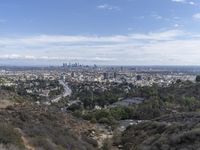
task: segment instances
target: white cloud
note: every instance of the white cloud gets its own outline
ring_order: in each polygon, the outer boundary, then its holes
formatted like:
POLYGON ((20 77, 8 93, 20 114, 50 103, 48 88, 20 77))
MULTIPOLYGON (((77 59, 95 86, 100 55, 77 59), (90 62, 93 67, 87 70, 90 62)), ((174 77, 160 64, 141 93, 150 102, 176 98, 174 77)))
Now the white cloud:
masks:
POLYGON ((172 25, 176 28, 181 27, 179 26, 181 25, 177 24, 172 25))
POLYGON ((119 11, 120 9, 118 6, 114 6, 106 4, 101 5, 97 6, 98 9, 111 10, 119 11))
POLYGON ((84 36, 80 35, 76 36, 54 35, 43 35, 24 37, 0 37, 0 45, 9 46, 25 46, 23 47, 30 46, 38 47, 53 46, 51 47, 58 46, 62 46, 67 47, 75 45, 92 45, 96 44, 101 45, 107 43, 124 43, 132 41, 151 40, 155 40, 159 41, 166 40, 172 40, 175 38, 184 34, 182 31, 178 30, 167 30, 169 31, 157 32, 150 32, 146 34, 135 34, 123 35, 103 36, 98 36, 94 35, 88 36, 84 36))
POLYGON ((195 2, 191 1, 188 3, 191 5, 196 5, 195 2))
POLYGON ((178 64, 200 64, 198 56, 200 55, 200 51, 198 51, 200 47, 200 35, 190 34, 180 30, 169 30, 160 32, 141 33, 124 35, 102 36, 86 36, 80 35, 76 36, 54 35, 43 35, 24 37, 0 37, 0 60, 30 60, 37 61, 41 60, 46 61, 57 61, 62 62, 76 60, 82 62, 95 62, 107 64, 134 64, 138 65, 151 64, 159 64, 157 65, 169 64, 167 65, 173 64, 177 65, 178 64))
POLYGON ((149 40, 153 41, 151 40, 160 41, 173 40, 177 38, 178 37, 183 36, 181 35, 186 34, 182 31, 178 30, 167 30, 169 31, 157 32, 151 32, 147 34, 132 34, 132 36, 130 38, 137 40, 149 40))
POLYGON ((19 59, 21 56, 17 54, 3 54, 5 55, 1 55, 0 58, 3 59, 19 59))
POLYGON ((192 5, 196 5, 197 4, 193 1, 183 0, 172 0, 170 1, 180 3, 192 5))
POLYGON ((38 57, 27 55, 10 54, 9 54, 5 54, 7 55, 2 55, 1 54, 0 59, 5 59, 3 60, 7 59, 28 60, 48 60, 46 61, 59 60, 63 61, 66 60, 75 60, 84 61, 88 60, 93 61, 113 61, 117 60, 114 58, 98 57, 89 58, 79 57, 75 57, 59 56, 55 56, 51 57, 47 56, 38 56, 38 57))
POLYGON ((163 17, 159 15, 155 14, 153 14, 150 16, 157 20, 159 20, 163 19, 163 17))
POLYGON ((187 1, 185 0, 172 0, 172 2, 179 2, 183 3, 187 1))
POLYGON ((200 13, 197 13, 193 15, 193 19, 198 20, 200 20, 200 13))

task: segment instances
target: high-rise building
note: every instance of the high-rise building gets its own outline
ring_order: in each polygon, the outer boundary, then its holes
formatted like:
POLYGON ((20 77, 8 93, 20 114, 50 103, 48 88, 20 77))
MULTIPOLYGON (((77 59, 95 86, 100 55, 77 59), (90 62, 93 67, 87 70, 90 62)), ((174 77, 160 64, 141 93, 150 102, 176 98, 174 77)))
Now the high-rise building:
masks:
POLYGON ((114 72, 114 78, 117 78, 117 72, 114 72))
POLYGON ((108 73, 104 72, 106 73, 103 73, 104 79, 108 79, 108 73))

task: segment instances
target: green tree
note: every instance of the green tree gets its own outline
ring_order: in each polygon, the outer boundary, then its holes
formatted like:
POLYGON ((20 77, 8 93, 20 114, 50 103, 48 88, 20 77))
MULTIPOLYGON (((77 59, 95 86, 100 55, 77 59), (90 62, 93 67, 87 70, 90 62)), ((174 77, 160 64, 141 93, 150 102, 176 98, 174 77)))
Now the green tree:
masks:
POLYGON ((200 82, 200 75, 197 75, 196 78, 196 82, 200 82))

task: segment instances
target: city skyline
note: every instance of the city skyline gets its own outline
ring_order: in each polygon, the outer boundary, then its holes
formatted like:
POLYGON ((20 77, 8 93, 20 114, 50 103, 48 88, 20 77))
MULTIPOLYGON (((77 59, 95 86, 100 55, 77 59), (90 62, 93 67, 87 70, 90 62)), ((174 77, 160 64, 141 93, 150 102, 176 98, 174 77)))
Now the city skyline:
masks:
POLYGON ((144 0, 93 0, 95 1, 87 0, 39 0, 21 0, 17 1, 11 0, 2 0, 0 3, 0 65, 62 65, 63 62, 79 62, 83 64, 116 65, 200 65, 200 61, 198 57, 200 54, 199 47, 200 49, 200 2, 196 0, 151 0, 147 2, 144 0))

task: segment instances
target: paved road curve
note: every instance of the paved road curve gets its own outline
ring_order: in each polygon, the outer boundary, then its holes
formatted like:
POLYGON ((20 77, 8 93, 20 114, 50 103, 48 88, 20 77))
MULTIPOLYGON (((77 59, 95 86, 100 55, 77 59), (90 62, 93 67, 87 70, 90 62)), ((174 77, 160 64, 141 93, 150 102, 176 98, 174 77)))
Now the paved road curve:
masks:
POLYGON ((62 97, 66 97, 71 95, 72 92, 67 83, 66 84, 63 80, 59 80, 59 83, 64 87, 64 91, 62 95, 60 95, 56 98, 50 101, 53 103, 55 103, 59 101, 62 97))

